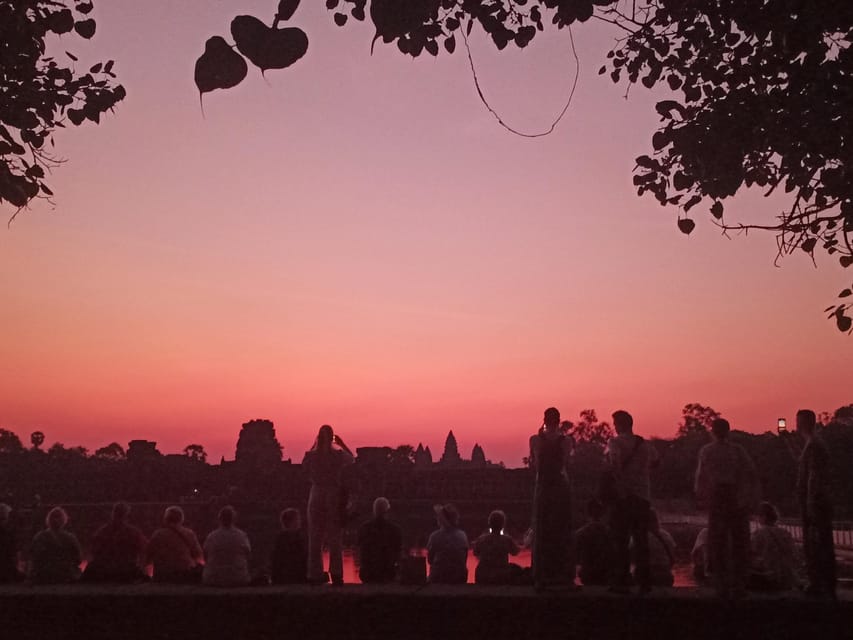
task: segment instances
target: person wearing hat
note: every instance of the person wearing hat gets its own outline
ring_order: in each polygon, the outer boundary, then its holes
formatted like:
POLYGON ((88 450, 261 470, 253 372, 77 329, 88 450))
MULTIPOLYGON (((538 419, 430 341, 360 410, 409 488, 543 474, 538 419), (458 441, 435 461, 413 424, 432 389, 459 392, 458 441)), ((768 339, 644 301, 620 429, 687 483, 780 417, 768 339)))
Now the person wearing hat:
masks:
POLYGON ((469 543, 466 534, 459 527, 459 514, 456 508, 451 504, 435 505, 434 508, 439 528, 430 535, 427 545, 427 559, 430 566, 429 577, 429 582, 435 584, 463 584, 467 582, 468 573, 467 562, 469 543))

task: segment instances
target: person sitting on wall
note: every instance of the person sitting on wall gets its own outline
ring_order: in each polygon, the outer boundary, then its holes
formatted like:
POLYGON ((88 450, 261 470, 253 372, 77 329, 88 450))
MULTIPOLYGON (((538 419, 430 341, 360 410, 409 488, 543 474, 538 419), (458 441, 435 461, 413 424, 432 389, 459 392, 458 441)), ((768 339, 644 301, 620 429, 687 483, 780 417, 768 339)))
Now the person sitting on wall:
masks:
POLYGON ((183 510, 177 506, 169 506, 164 513, 164 526, 156 530, 149 541, 145 553, 145 565, 152 564, 154 582, 181 583, 200 583, 203 564, 203 553, 195 533, 183 524, 184 520, 183 510))
POLYGON ((653 509, 649 509, 648 527, 649 573, 651 586, 661 587, 672 586, 674 582, 673 568, 674 562, 675 541, 667 531, 661 528, 657 512, 653 509))
POLYGON ((244 586, 250 584, 249 560, 251 552, 251 547, 248 536, 245 532, 234 525, 236 518, 236 513, 232 506, 225 506, 220 511, 218 515, 220 526, 209 534, 204 543, 205 564, 202 575, 202 583, 209 586, 229 587, 244 586))
POLYGON ((148 579, 141 568, 147 540, 140 530, 129 523, 130 506, 124 502, 114 504, 111 520, 96 531, 92 540, 91 557, 82 577, 86 582, 113 582, 124 583, 142 581, 148 579))
POLYGON ((390 509, 390 503, 385 497, 377 497, 373 504, 373 518, 364 524, 358 531, 358 546, 360 566, 359 571, 359 577, 362 583, 386 583, 393 582, 396 578, 402 550, 402 533, 399 526, 387 519, 387 514, 390 509))
POLYGON ((11 508, 8 504, 0 503, 0 584, 20 582, 23 578, 23 574, 19 571, 18 567, 19 553, 16 535, 11 520, 11 508))
POLYGON ((578 530, 575 535, 576 543, 576 555, 579 565, 579 577, 584 585, 593 585, 604 586, 608 585, 613 572, 613 544, 609 529, 606 524, 602 521, 605 511, 604 507, 600 501, 593 499, 588 502, 586 509, 590 522, 578 530))
POLYGON ((509 555, 515 555, 519 554, 519 548, 513 539, 503 533, 506 522, 506 514, 502 511, 496 510, 491 512, 488 518, 489 531, 483 534, 473 542, 472 548, 474 555, 480 559, 475 571, 475 583, 480 584, 517 584, 521 580, 522 570, 520 566, 509 562, 509 555))
POLYGON ((691 552, 691 556, 693 567, 693 575, 697 583, 703 584, 709 582, 712 576, 709 548, 708 544, 709 536, 709 529, 705 527, 700 530, 698 534, 691 552))
POLYGON ((463 584, 467 582, 467 560, 469 544, 466 534, 459 527, 459 511, 451 504, 437 505, 434 508, 439 528, 430 535, 427 545, 427 559, 430 566, 429 582, 435 584, 463 584))
POLYGON ((751 534, 751 549, 752 557, 751 568, 748 580, 748 588, 757 591, 791 590, 795 584, 795 575, 794 564, 796 556, 793 537, 789 532, 777 525, 779 515, 775 507, 767 502, 762 502, 758 509, 760 526, 751 534))
POLYGON ((65 530, 68 520, 68 514, 60 507, 54 507, 46 516, 46 528, 35 536, 31 545, 30 556, 29 577, 35 584, 51 584, 76 582, 80 576, 80 566, 82 559, 80 544, 73 534, 65 530))
POLYGON ((273 584, 299 584, 307 582, 307 570, 308 548, 307 536, 301 526, 301 517, 299 511, 293 508, 289 508, 282 511, 279 518, 281 529, 275 540, 270 562, 271 574, 271 580, 273 584))

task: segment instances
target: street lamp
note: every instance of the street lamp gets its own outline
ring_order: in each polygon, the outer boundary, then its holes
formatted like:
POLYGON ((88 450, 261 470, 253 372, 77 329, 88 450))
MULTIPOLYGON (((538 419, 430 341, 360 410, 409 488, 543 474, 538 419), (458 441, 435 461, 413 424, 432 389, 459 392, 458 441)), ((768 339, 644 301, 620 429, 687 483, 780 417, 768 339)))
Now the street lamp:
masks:
POLYGON ((786 419, 784 418, 778 418, 777 421, 777 432, 780 434, 785 433, 787 432, 786 419))

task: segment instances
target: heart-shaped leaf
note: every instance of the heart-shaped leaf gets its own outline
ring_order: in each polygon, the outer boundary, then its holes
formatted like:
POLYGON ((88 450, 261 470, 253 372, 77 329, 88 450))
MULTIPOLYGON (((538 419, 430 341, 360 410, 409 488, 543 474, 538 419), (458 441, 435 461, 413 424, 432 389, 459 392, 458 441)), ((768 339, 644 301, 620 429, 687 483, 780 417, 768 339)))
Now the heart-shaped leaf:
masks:
POLYGON ((87 19, 85 20, 79 21, 74 24, 74 30, 82 37, 86 39, 90 39, 94 36, 96 29, 96 22, 92 19, 87 19))
POLYGON ((293 64, 306 54, 308 46, 308 37, 302 29, 294 27, 277 29, 268 27, 258 19, 252 16, 244 15, 235 17, 231 24, 231 32, 237 47, 241 53, 264 72, 269 69, 283 69, 293 64))
POLYGON ((710 211, 714 218, 718 219, 722 218, 724 210, 722 202, 716 201, 711 207, 710 211))
POLYGON ((680 231, 688 236, 695 228, 695 223, 692 219, 686 218, 682 218, 678 220, 677 224, 680 231))
POLYGON ((204 54, 196 61, 194 78, 197 87, 201 94, 218 89, 226 89, 237 85, 246 77, 248 70, 246 61, 220 36, 213 36, 206 41, 204 54))

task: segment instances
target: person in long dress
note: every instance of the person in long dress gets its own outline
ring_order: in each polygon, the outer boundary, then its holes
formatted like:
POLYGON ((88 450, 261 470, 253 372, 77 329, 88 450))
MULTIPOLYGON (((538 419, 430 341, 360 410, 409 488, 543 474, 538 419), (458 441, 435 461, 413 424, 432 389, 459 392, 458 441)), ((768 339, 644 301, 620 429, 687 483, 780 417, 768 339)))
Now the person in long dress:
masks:
POLYGON ((319 430, 316 442, 313 448, 306 453, 303 462, 303 468, 307 470, 311 483, 308 505, 308 582, 316 584, 326 583, 329 574, 333 584, 343 584, 343 565, 342 554, 343 498, 342 475, 343 469, 354 462, 354 456, 340 437, 335 434, 331 426, 323 425, 319 430), (329 549, 329 571, 327 575, 323 569, 322 549, 324 540, 329 549))
POLYGON ((530 464, 535 474, 532 569, 534 584, 539 589, 551 586, 574 586, 575 570, 572 555, 571 489, 569 479, 569 463, 573 447, 571 437, 560 432, 560 412, 552 407, 545 410, 543 427, 530 438, 530 464))

